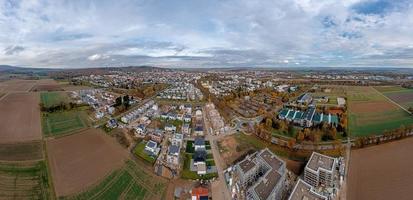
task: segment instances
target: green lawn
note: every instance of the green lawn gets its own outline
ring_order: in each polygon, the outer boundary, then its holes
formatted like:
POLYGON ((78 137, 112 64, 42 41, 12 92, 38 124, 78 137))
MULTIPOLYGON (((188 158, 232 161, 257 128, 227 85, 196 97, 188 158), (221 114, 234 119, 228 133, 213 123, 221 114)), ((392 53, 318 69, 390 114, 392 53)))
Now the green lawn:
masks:
POLYGON ((69 133, 75 131, 85 128, 89 126, 88 124, 87 115, 84 111, 78 111, 74 110, 72 111, 67 111, 51 113, 43 113, 42 120, 42 126, 43 132, 45 136, 56 136, 69 133))
POLYGON ((45 107, 49 107, 52 106, 57 105, 63 102, 64 103, 68 102, 68 96, 65 94, 67 93, 59 92, 43 92, 40 94, 41 100, 41 101, 45 107))
POLYGON ((186 149, 186 153, 192 153, 190 154, 194 153, 195 149, 194 151, 194 145, 193 147, 194 141, 187 141, 186 149))
POLYGON ((51 199, 51 194, 47 169, 45 162, 42 161, 36 162, 14 163, 0 163, 0 193, 1 199, 51 199))
POLYGON ((403 125, 406 126, 413 124, 413 117, 401 109, 398 109, 393 111, 379 112, 359 114, 353 114, 353 113, 349 115, 349 130, 352 135, 357 137, 358 136, 379 135, 384 133, 384 132, 399 128, 403 125))
POLYGON ((149 199, 161 199, 165 194, 166 185, 164 181, 148 172, 143 169, 143 168, 132 161, 127 161, 124 167, 118 170, 114 171, 104 178, 97 184, 78 194, 70 196, 64 197, 59 197, 62 199, 72 199, 76 200, 85 199, 97 200, 104 199, 136 199, 140 200, 149 199))
MULTIPOLYGON (((216 173, 211 173, 203 175, 198 175, 197 172, 193 171, 190 170, 190 164, 193 154, 189 153, 184 153, 182 154, 184 157, 184 163, 183 168, 181 172, 181 178, 194 180, 199 179, 208 180, 218 176, 218 174, 216 173)), ((212 156, 212 158, 207 160, 206 162, 207 166, 215 166, 215 163, 212 156)))
POLYGON ((148 155, 144 150, 146 145, 146 143, 147 142, 143 141, 136 145, 136 146, 134 150, 134 154, 138 156, 148 162, 152 164, 156 161, 156 158, 153 157, 148 155))
POLYGON ((351 106, 361 103, 377 102, 382 103, 394 104, 382 95, 383 94, 397 102, 397 99, 389 95, 406 89, 396 86, 384 87, 350 87, 348 94, 348 126, 350 134, 356 137, 360 136, 377 135, 383 134, 386 131, 390 131, 401 127, 402 125, 407 126, 413 124, 413 117, 396 105, 392 110, 382 111, 378 107, 376 111, 362 112, 355 109, 351 106))
POLYGON ((272 129, 272 132, 271 132, 274 137, 274 135, 278 135, 282 136, 295 138, 297 134, 297 128, 295 127, 291 130, 294 130, 290 133, 287 131, 282 131, 278 129, 272 129))

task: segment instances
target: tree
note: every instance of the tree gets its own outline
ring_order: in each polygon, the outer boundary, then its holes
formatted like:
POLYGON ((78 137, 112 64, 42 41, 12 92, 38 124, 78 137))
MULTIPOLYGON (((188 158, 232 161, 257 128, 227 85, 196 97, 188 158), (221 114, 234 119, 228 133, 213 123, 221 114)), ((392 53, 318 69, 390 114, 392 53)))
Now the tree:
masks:
POLYGON ((297 141, 293 138, 291 138, 288 140, 288 144, 287 144, 290 149, 292 149, 294 146, 296 142, 297 141))
POLYGON ((124 105, 126 109, 130 106, 130 100, 128 95, 127 95, 123 97, 123 105, 124 105))
POLYGON ((300 131, 297 135, 297 140, 298 142, 302 142, 305 138, 305 136, 303 132, 304 131, 300 131))
POLYGON ((292 136, 293 136, 294 132, 294 126, 290 123, 289 122, 287 129, 289 135, 292 136))
POLYGON ((117 107, 121 105, 122 105, 122 97, 120 96, 121 97, 117 97, 115 100, 115 105, 113 106, 117 107))
POLYGON ((266 128, 269 129, 272 127, 272 123, 273 123, 271 119, 272 118, 266 118, 265 125, 266 123, 266 128))

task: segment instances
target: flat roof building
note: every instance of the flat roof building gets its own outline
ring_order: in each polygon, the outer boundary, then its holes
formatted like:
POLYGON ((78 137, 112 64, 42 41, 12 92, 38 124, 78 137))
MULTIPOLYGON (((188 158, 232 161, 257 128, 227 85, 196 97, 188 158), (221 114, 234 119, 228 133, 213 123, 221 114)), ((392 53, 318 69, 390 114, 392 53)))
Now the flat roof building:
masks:
POLYGON ((300 179, 299 179, 294 188, 288 200, 327 200, 327 197, 324 196, 315 192, 314 188, 309 184, 300 179))
POLYGON ((257 200, 280 199, 282 194, 286 173, 286 166, 285 162, 272 153, 268 148, 267 148, 253 154, 249 155, 243 160, 236 165, 236 169, 238 174, 241 186, 245 189, 246 193, 246 199, 257 200))
POLYGON ((315 152, 313 152, 305 168, 304 173, 304 181, 315 187, 319 186, 321 184, 329 186, 331 186, 333 181, 334 174, 334 170, 336 166, 336 161, 334 158, 315 152))

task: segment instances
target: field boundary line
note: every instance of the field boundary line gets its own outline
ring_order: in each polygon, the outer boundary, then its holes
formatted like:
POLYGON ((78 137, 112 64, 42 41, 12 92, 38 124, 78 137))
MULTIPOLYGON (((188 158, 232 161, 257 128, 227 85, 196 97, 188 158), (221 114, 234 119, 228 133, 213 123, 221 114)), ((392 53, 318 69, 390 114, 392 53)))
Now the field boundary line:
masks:
POLYGON ((383 94, 384 93, 379 92, 376 88, 369 86, 372 88, 381 95, 391 102, 399 107, 403 110, 407 112, 408 114, 412 115, 412 112, 409 111, 405 108, 399 104, 383 94))
POLYGON ((121 194, 119 197, 121 199, 125 199, 125 197, 129 191, 129 189, 130 191, 135 182, 133 178, 133 177, 132 175, 132 180, 121 194))
MULTIPOLYGON (((111 180, 108 183, 104 188, 91 196, 90 199, 95 199, 99 197, 99 195, 103 194, 105 192, 110 189, 123 174, 124 172, 128 173, 125 171, 122 170, 124 169, 118 169, 120 170, 118 174, 111 180)), ((86 192, 90 191, 89 189, 93 189, 94 188, 96 187, 102 182, 109 176, 112 174, 110 172, 108 175, 103 178, 103 179, 98 181, 96 184, 91 187, 87 187, 90 188, 85 190, 87 191, 86 192)))
POLYGON ((149 186, 147 186, 143 180, 136 176, 136 174, 134 174, 133 169, 124 169, 133 177, 134 181, 135 181, 143 187, 141 188, 144 188, 149 192, 151 196, 157 196, 157 193, 156 195, 149 186))
POLYGON ((37 162, 44 161, 44 158, 40 158, 42 159, 25 160, 16 161, 4 160, 0 160, 0 163, 11 164, 16 163, 20 163, 22 164, 32 162, 37 162))
POLYGON ((6 92, 8 93, 4 93, 4 95, 0 96, 0 101, 4 99, 5 97, 9 95, 10 92, 6 92))
POLYGON ((49 198, 53 200, 56 199, 57 199, 56 192, 55 188, 54 181, 51 168, 49 162, 49 157, 47 151, 47 141, 42 140, 42 149, 46 170, 47 175, 49 180, 48 181, 49 185, 49 189, 48 187, 50 193, 49 198))

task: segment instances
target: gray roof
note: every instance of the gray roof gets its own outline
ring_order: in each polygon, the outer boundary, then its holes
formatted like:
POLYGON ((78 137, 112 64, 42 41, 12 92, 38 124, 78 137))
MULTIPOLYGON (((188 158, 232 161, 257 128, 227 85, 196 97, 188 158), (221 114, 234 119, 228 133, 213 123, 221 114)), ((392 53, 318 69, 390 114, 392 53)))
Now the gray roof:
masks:
POLYGON ((330 171, 332 171, 334 166, 334 162, 335 162, 334 158, 318 153, 314 152, 313 153, 312 155, 306 166, 306 168, 309 168, 315 171, 316 171, 320 168, 330 171))
POLYGON ((205 145, 205 141, 203 137, 198 137, 196 138, 195 139, 194 144, 197 145, 205 145))
POLYGON ((305 199, 310 200, 326 200, 327 198, 323 196, 312 191, 312 186, 307 183, 306 183, 300 179, 299 180, 294 188, 289 198, 289 200, 301 200, 305 199))
POLYGON ((169 145, 169 154, 174 154, 179 153, 179 147, 175 145, 171 145, 170 147, 169 145))
POLYGON ((157 143, 151 140, 147 142, 146 146, 150 148, 152 148, 156 147, 157 143))

